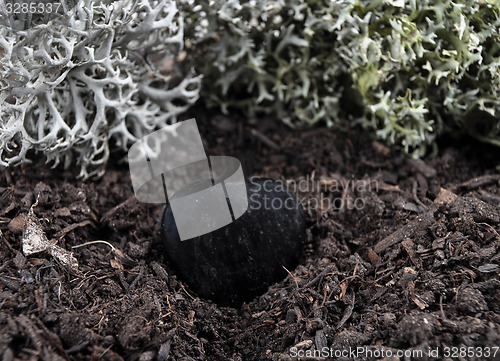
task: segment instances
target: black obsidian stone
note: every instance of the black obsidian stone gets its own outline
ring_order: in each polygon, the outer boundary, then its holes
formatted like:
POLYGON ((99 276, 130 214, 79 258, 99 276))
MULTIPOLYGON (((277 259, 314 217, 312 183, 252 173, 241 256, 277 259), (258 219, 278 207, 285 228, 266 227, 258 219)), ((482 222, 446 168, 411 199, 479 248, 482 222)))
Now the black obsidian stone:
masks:
POLYGON ((162 238, 165 245, 166 260, 176 275, 201 297, 210 299, 220 305, 237 306, 265 292, 270 285, 284 279, 287 273, 283 266, 290 270, 296 267, 306 238, 305 225, 301 209, 294 195, 288 191, 283 183, 270 180, 254 178, 246 181, 248 201, 248 209, 245 214, 228 225, 205 235, 187 240, 181 242, 170 206, 165 209, 162 227, 162 238))

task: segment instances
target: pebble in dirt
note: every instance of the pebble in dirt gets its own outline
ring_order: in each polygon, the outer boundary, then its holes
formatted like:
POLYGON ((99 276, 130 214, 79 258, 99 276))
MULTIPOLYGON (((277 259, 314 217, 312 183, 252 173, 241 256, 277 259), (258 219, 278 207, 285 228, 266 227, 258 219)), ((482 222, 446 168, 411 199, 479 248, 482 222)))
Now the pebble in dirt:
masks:
POLYGON ((269 286, 285 278, 287 274, 285 268, 290 271, 297 266, 306 237, 305 224, 302 212, 295 196, 285 189, 284 184, 273 180, 252 178, 246 181, 248 202, 248 209, 246 213, 231 224, 207 234, 184 241, 180 240, 170 205, 165 210, 162 227, 162 237, 165 247, 166 260, 177 276, 187 284, 191 290, 201 297, 210 299, 223 306, 237 306, 265 292, 269 286))

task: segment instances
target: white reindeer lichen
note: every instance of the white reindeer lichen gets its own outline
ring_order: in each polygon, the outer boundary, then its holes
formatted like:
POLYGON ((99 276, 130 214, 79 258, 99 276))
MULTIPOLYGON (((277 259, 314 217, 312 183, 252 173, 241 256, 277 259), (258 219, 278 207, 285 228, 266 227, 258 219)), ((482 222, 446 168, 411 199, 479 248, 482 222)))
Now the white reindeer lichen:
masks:
POLYGON ((79 176, 85 178, 102 175, 110 153, 110 143, 125 150, 134 142, 154 129, 176 121, 176 117, 198 99, 201 78, 188 74, 176 76, 174 68, 167 75, 157 70, 171 59, 175 58, 183 48, 183 21, 175 2, 166 0, 158 1, 86 1, 79 2, 71 8, 68 2, 63 1, 63 14, 45 23, 32 24, 37 19, 8 15, 5 1, 0 1, 0 94, 0 164, 7 166, 30 161, 30 149, 44 153, 48 161, 56 167, 62 160, 67 167, 75 160, 81 167, 79 176))

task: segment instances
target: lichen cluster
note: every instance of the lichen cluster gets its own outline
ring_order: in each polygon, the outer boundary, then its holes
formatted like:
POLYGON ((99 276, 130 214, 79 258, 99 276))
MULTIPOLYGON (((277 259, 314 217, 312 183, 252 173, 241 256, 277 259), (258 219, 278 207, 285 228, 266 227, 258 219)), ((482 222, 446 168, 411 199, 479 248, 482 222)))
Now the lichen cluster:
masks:
POLYGON ((214 0, 201 2, 186 10, 186 32, 193 41, 189 48, 196 56, 198 70, 205 75, 206 92, 202 95, 225 108, 239 108, 251 113, 267 112, 293 125, 309 125, 323 119, 328 125, 359 124, 390 144, 402 146, 405 152, 417 156, 423 155, 438 135, 445 131, 463 130, 484 141, 500 145, 500 2, 496 0, 405 0, 353 0, 321 1, 214 0))
POLYGON ((61 15, 45 22, 19 14, 14 18, 6 16, 6 1, 0 1, 0 50, 0 164, 17 164, 30 158, 29 149, 45 153, 49 161, 69 165, 76 159, 83 178, 102 173, 110 151, 116 148, 127 149, 135 141, 158 127, 171 123, 202 95, 207 104, 217 104, 225 111, 236 109, 250 116, 264 112, 293 126, 310 125, 322 121, 331 126, 359 125, 386 142, 400 147, 408 154, 423 156, 440 133, 464 131, 481 140, 500 145, 500 0, 338 0, 334 1, 286 0, 176 0, 65 1, 61 15))
POLYGON ((33 150, 44 153, 48 161, 56 165, 63 161, 66 167, 75 162, 80 166, 80 176, 85 178, 102 174, 112 148, 128 149, 131 144, 157 128, 168 124, 197 100, 201 78, 190 73, 176 75, 174 71, 164 74, 159 71, 180 52, 184 45, 183 22, 175 2, 165 0, 152 2, 131 0, 98 2, 85 0, 70 8, 68 2, 62 1, 65 8, 62 15, 46 23, 41 18, 29 18, 23 14, 8 14, 5 0, 0 2, 0 164, 11 165, 27 161, 30 157, 28 151, 33 150), (155 61, 147 60, 147 54, 155 54, 155 61))

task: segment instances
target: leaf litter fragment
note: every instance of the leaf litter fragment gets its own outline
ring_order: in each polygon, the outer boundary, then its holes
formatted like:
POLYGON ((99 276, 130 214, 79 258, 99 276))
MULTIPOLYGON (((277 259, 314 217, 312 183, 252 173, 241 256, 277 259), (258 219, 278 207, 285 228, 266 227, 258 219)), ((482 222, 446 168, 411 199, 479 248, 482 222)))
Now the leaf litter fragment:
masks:
POLYGON ((78 262, 71 252, 64 249, 49 241, 46 236, 37 217, 34 215, 33 208, 37 205, 38 201, 30 208, 28 215, 25 220, 24 229, 22 240, 23 252, 26 256, 41 252, 46 251, 50 254, 65 266, 70 268, 73 272, 78 270, 78 262))

